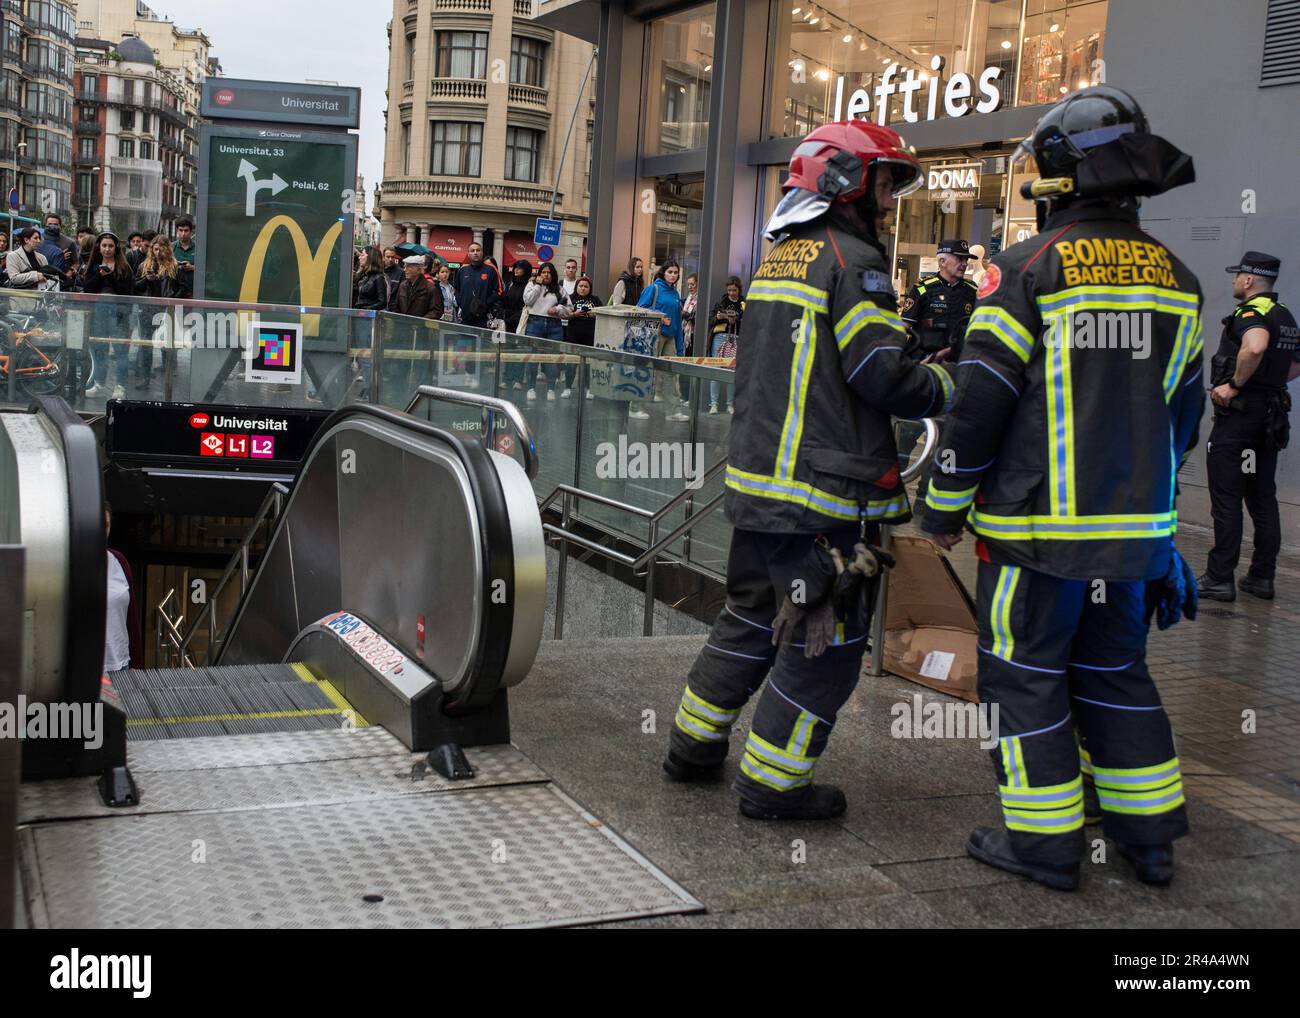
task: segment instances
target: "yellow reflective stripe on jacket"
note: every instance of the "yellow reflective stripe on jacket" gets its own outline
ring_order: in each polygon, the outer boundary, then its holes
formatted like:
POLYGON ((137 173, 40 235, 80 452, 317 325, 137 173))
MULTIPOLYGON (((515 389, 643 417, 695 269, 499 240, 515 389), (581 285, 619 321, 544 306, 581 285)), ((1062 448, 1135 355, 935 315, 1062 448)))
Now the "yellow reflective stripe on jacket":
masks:
POLYGON ((1200 337, 1200 327, 1199 316, 1182 316, 1176 335, 1173 350, 1162 380, 1162 385, 1165 401, 1170 402, 1177 391, 1186 365, 1198 350, 1197 343, 1200 337))
POLYGON ((746 299, 770 302, 782 302, 794 304, 816 312, 828 313, 830 305, 829 295, 827 291, 789 280, 756 280, 751 285, 746 299))
POLYGON ((1052 514, 1068 516, 1076 514, 1075 483, 1073 400, 1071 372, 1072 323, 1068 314, 1053 315, 1048 325, 1049 333, 1055 340, 1045 344, 1045 386, 1049 456, 1049 495, 1052 514))
POLYGON ((883 324, 905 335, 906 330, 899 315, 895 312, 884 309, 869 301, 863 301, 854 306, 835 326, 834 331, 839 349, 843 351, 856 335, 869 324, 876 323, 883 324))
POLYGON ((948 372, 938 364, 927 364, 923 365, 933 372, 937 377, 943 397, 943 408, 934 411, 934 415, 945 413, 951 408, 954 390, 952 379, 948 372))
MULTIPOLYGON (((808 483, 743 471, 728 465, 725 480, 726 487, 743 494, 797 504, 832 518, 857 521, 859 517, 859 503, 819 490, 808 483)), ((906 496, 901 492, 888 500, 871 500, 861 505, 868 519, 888 519, 905 514, 908 508, 906 496)))
POLYGON ((973 507, 969 517, 973 530, 981 536, 998 540, 1066 540, 1077 541, 1107 539, 1142 539, 1171 536, 1176 530, 1177 512, 1150 514, 1066 516, 1061 515, 1009 516, 992 515, 973 507))
POLYGON ((1020 567, 1003 566, 1000 570, 990 609, 990 623, 992 635, 992 644, 991 651, 993 655, 1008 661, 1012 660, 1015 644, 1011 621, 1012 606, 1021 571, 1020 567))
POLYGON ((1199 302, 1196 294, 1156 287, 1084 285, 1037 297, 1040 312, 1044 315, 1068 311, 1093 310, 1159 311, 1176 315, 1198 314, 1199 302))
POLYGON ((1024 362, 1028 362, 1034 348, 1034 338, 1012 315, 1002 308, 985 306, 976 308, 969 321, 967 329, 967 337, 973 331, 982 329, 990 332, 1001 341, 1024 362))
POLYGON ((972 504, 978 489, 978 485, 961 491, 939 491, 934 485, 934 479, 932 478, 925 500, 927 506, 938 511, 959 511, 966 508, 972 504))
POLYGON ((789 391, 787 410, 778 447, 776 474, 780 479, 792 479, 799 446, 802 438, 805 406, 815 356, 817 336, 815 314, 805 307, 800 324, 800 337, 795 354, 791 360, 789 391))

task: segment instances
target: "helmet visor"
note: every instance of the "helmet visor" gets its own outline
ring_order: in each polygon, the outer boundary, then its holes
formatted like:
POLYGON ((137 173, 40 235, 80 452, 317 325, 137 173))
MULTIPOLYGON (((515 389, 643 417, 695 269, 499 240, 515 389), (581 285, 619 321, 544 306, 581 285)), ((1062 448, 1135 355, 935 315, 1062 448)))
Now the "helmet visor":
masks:
POLYGON ((905 197, 920 188, 923 180, 923 175, 920 165, 908 161, 881 158, 873 164, 878 167, 878 173, 886 175, 885 179, 889 182, 890 192, 896 198, 905 197))

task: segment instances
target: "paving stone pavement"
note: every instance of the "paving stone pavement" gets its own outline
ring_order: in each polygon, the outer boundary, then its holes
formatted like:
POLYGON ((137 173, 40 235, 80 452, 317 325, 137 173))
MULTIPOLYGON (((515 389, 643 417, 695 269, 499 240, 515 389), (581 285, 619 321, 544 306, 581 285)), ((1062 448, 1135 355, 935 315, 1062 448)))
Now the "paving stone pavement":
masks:
MULTIPOLYGON (((1278 569, 1276 601, 1264 602, 1243 594, 1234 604, 1203 603, 1199 619, 1150 636, 1148 660, 1174 725, 1184 770, 1192 832, 1177 844, 1178 876, 1169 889, 1144 887, 1095 827, 1087 831, 1093 848, 1079 893, 1053 892, 967 859, 962 845, 971 826, 1000 822, 990 763, 975 741, 892 739, 890 707, 919 693, 929 702, 949 699, 892 676, 864 679, 844 709, 817 775, 844 788, 850 808, 843 820, 822 824, 760 824, 740 818, 730 786, 738 760, 734 747, 724 781, 708 786, 678 786, 663 779, 659 769, 684 677, 702 644, 700 636, 546 642, 530 679, 512 691, 513 740, 566 790, 704 902, 710 912, 617 924, 659 927, 1086 927, 1131 928, 1294 927, 1300 924, 1300 675, 1300 558, 1285 558, 1278 569)), ((1210 543, 1207 532, 1183 527, 1177 543, 1194 571, 1201 572, 1210 543)), ((952 555, 959 575, 972 587, 976 565, 969 537, 952 555)), ((733 747, 744 737, 753 705, 738 722, 733 747)))

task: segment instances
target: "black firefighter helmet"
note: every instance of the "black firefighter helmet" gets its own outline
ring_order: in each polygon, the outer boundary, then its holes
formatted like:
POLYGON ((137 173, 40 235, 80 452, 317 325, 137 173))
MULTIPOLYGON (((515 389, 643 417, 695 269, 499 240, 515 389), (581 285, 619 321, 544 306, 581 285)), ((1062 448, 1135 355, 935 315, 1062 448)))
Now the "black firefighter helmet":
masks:
POLYGON ((1022 186, 1023 197, 1065 203, 1078 199, 1111 199, 1120 201, 1159 194, 1195 180, 1192 158, 1161 137, 1151 133, 1145 113, 1135 99, 1125 91, 1108 85, 1095 85, 1076 92, 1054 105, 1040 120, 1022 146, 1034 155, 1041 177, 1022 186))

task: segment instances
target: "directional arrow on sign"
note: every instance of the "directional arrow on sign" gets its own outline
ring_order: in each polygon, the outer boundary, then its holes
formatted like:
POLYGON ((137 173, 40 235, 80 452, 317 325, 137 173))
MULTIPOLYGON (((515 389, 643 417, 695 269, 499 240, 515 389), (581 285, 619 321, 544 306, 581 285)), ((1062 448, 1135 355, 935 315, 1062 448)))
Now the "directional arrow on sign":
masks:
POLYGON ((263 190, 270 190, 272 197, 288 187, 287 182, 275 174, 268 180, 256 180, 257 167, 242 158, 236 175, 246 180, 246 217, 253 217, 256 213, 256 195, 263 190))

